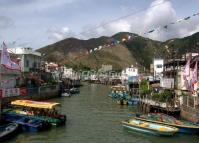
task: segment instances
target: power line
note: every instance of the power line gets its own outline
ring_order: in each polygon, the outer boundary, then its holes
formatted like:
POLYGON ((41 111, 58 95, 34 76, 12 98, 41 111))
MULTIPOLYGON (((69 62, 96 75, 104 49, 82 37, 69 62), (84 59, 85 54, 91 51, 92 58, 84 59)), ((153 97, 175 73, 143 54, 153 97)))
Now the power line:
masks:
POLYGON ((166 2, 171 1, 169 0, 166 0, 162 1, 162 2, 152 6, 151 5, 148 9, 147 7, 136 11, 120 17, 109 21, 105 23, 97 25, 96 26, 85 31, 75 35, 73 36, 82 36, 80 35, 85 36, 82 34, 89 32, 93 30, 95 30, 99 28, 114 22, 124 19, 137 14, 147 10, 161 5, 165 3, 166 2))

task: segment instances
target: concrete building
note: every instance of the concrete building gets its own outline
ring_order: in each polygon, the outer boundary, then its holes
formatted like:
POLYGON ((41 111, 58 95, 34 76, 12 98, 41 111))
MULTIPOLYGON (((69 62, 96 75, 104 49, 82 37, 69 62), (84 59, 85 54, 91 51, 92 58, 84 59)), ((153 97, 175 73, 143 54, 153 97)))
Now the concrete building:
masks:
POLYGON ((113 69, 112 65, 102 65, 102 67, 98 70, 102 72, 107 72, 112 70, 113 69))
POLYGON ((138 68, 134 67, 133 68, 133 64, 131 67, 127 68, 122 71, 121 76, 122 83, 124 83, 129 80, 132 79, 136 79, 131 77, 138 77, 138 68))
POLYGON ((154 59, 153 64, 153 69, 154 67, 153 73, 154 71, 154 76, 155 78, 159 78, 159 80, 161 76, 162 78, 163 74, 162 75, 163 70, 164 60, 162 59, 154 59))
POLYGON ((40 70, 41 66, 41 53, 35 51, 31 48, 18 47, 14 48, 8 49, 8 51, 14 54, 16 54, 21 61, 20 62, 22 72, 34 72, 40 70))

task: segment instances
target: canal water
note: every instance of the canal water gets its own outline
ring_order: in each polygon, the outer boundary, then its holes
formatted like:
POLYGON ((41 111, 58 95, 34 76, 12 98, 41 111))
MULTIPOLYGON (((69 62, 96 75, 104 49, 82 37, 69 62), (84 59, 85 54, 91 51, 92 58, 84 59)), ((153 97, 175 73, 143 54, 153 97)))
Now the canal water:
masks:
POLYGON ((51 100, 50 101, 60 102, 62 106, 61 111, 68 116, 68 121, 66 125, 67 126, 54 128, 48 131, 37 133, 22 133, 18 135, 7 143, 198 143, 199 139, 199 136, 195 135, 182 135, 178 134, 173 137, 161 137, 143 134, 138 132, 134 132, 127 130, 122 127, 121 121, 127 119, 132 113, 136 112, 136 107, 119 106, 116 102, 109 97, 107 95, 109 91, 109 87, 102 85, 86 84, 80 88, 81 92, 80 95, 72 96, 71 98, 63 97, 51 100))

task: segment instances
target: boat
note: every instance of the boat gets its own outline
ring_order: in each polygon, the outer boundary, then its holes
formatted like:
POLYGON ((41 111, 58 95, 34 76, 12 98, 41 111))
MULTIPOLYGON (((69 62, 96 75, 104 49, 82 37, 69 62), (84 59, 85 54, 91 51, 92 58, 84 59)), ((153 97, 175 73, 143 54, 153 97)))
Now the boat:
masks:
POLYGON ((65 92, 61 94, 61 96, 66 97, 70 97, 72 95, 69 93, 65 92))
POLYGON ((70 90, 70 94, 79 94, 80 92, 81 91, 77 88, 71 88, 70 90))
POLYGON ((36 119, 22 115, 17 114, 15 113, 7 112, 3 112, 2 115, 5 121, 11 122, 16 124, 20 125, 23 131, 33 132, 37 132, 42 131, 48 129, 49 129, 50 125, 50 124, 44 121, 36 119))
POLYGON ((178 120, 176 118, 160 113, 152 113, 148 114, 140 115, 138 113, 135 118, 135 119, 139 119, 140 120, 149 122, 154 123, 162 124, 163 125, 167 125, 178 128, 180 133, 193 134, 198 134, 199 132, 199 125, 197 124, 192 123, 190 122, 178 120))
POLYGON ((132 97, 128 97, 127 100, 128 101, 128 105, 137 105, 139 102, 139 97, 133 96, 132 97))
POLYGON ((64 91, 61 95, 61 96, 66 97, 70 97, 71 95, 70 90, 68 89, 64 89, 64 91))
POLYGON ((59 113, 58 109, 60 109, 60 103, 50 102, 43 102, 28 100, 14 100, 16 101, 12 101, 11 104, 13 108, 14 109, 10 109, 6 112, 16 113, 14 114, 22 115, 28 117, 30 117, 36 120, 40 120, 46 122, 47 122, 54 126, 58 126, 65 125, 66 119, 67 121, 66 115, 63 115, 59 113))
POLYGON ((149 122, 136 119, 132 118, 134 119, 130 119, 126 121, 123 121, 122 124, 124 125, 122 126, 131 130, 138 131, 144 133, 145 133, 161 136, 171 136, 178 132, 178 128, 173 127, 160 124, 154 123, 149 122))
POLYGON ((11 123, 4 125, 0 126, 0 142, 4 141, 8 139, 9 139, 17 134, 19 127, 19 125, 15 123, 11 123))
POLYGON ((126 92, 126 87, 121 85, 116 85, 118 86, 112 86, 111 89, 110 93, 107 95, 114 98, 121 98, 126 99, 129 95, 127 91, 126 92))

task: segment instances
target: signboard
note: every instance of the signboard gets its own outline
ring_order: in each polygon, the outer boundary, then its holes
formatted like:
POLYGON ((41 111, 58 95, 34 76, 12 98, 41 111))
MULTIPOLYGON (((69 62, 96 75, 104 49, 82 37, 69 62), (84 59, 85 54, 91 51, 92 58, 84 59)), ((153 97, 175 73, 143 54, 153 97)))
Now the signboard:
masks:
POLYGON ((162 79, 161 80, 161 87, 169 89, 173 89, 174 87, 174 78, 164 78, 162 79))
POLYGON ((22 95, 23 96, 27 95, 27 89, 25 88, 11 88, 9 89, 1 89, 0 92, 0 96, 1 98, 10 97, 22 95))

